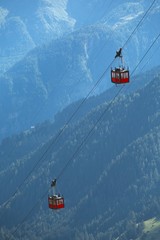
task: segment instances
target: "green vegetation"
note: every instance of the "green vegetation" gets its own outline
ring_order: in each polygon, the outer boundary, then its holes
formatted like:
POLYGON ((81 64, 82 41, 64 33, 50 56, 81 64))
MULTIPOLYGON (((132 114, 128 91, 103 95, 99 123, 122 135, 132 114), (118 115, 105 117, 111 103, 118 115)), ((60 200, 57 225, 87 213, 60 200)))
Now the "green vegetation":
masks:
MULTIPOLYGON (((37 206, 16 233, 16 239, 25 238, 27 233, 30 239, 38 239, 49 240, 54 238, 59 240, 63 239, 90 240, 126 240, 130 239, 141 240, 148 234, 145 220, 160 216, 160 166, 159 162, 160 150, 160 127, 159 123, 160 95, 159 77, 134 94, 119 96, 108 110, 85 143, 79 153, 74 155, 76 150, 85 138, 87 133, 91 130, 99 118, 104 112, 108 106, 109 102, 105 101, 98 105, 90 103, 91 108, 87 107, 87 111, 82 114, 78 121, 70 122, 58 142, 54 142, 58 133, 56 130, 58 125, 56 121, 60 120, 60 114, 54 123, 46 123, 42 126, 36 127, 19 135, 4 140, 0 147, 1 161, 0 186, 5 195, 0 195, 1 203, 7 199, 19 183, 23 183, 16 196, 7 209, 0 209, 5 218, 1 218, 1 225, 5 225, 7 229, 2 228, 2 236, 11 231, 22 221, 33 206, 37 206), (58 181, 58 187, 65 198, 65 210, 56 213, 47 209, 47 196, 42 198, 49 187, 51 180, 58 175, 70 159, 69 164, 58 181), (31 170, 31 175, 24 183, 24 179, 31 170), (35 163, 37 168, 32 172, 35 163), (45 155, 46 148, 50 150, 45 155)), ((91 100, 97 101, 96 97, 91 100)))
MULTIPOLYGON (((160 236, 160 223, 159 219, 155 218, 151 218, 151 219, 144 221, 144 227, 143 234, 142 238, 139 239, 142 240, 144 239, 147 240, 159 240, 160 236)), ((138 238, 137 240, 139 240, 138 238)))

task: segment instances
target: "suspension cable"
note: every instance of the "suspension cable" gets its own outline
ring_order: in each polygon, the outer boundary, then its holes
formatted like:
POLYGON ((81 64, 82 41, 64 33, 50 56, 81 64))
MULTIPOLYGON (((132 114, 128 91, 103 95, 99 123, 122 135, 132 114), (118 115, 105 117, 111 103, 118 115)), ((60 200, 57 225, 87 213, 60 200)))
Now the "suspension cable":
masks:
MULTIPOLYGON (((118 91, 116 94, 109 103, 105 109, 95 123, 87 134, 84 138, 83 140, 77 148, 75 152, 74 152, 72 156, 67 162, 62 169, 58 175, 56 179, 60 179, 65 171, 69 165, 75 158, 79 153, 84 145, 95 129, 98 124, 102 119, 106 113, 110 108, 113 104, 116 98, 118 97, 122 90, 125 86, 124 84, 118 91)), ((16 235, 15 234, 22 225, 24 222, 37 206, 44 198, 48 192, 50 188, 48 188, 45 192, 32 208, 28 213, 23 219, 12 234, 12 235, 16 235)), ((146 52, 142 57, 141 59, 132 72, 131 75, 132 76, 145 57, 149 51, 153 46, 157 40, 160 36, 160 34, 159 34, 146 52)))
POLYGON ((130 40, 136 31, 137 29, 145 18, 155 3, 156 1, 157 0, 153 0, 153 1, 143 16, 135 28, 130 35, 125 43, 122 48, 124 48, 130 40))
MULTIPOLYGON (((57 141, 67 127, 68 125, 77 113, 82 106, 86 101, 91 94, 97 87, 100 83, 107 72, 111 67, 115 59, 112 60, 112 61, 94 85, 83 100, 80 103, 77 108, 72 114, 57 135, 51 142, 42 155, 34 165, 32 169, 29 172, 24 179, 19 185, 12 195, 11 196, 3 205, 3 207, 6 207, 14 198, 18 192, 19 190, 27 180, 28 180, 32 173, 37 167, 44 158, 45 161, 46 157, 46 155, 51 149, 51 148, 57 141)), ((152 4, 150 6, 145 13, 142 18, 124 44, 123 47, 124 48, 131 38, 135 32, 149 12, 154 4, 156 0, 153 0, 152 4)))
MULTIPOLYGON (((32 169, 28 174, 24 180, 19 186, 12 196, 11 198, 13 198, 26 180, 28 179, 31 174, 36 168, 42 159, 56 141, 58 138, 62 133, 68 124, 78 111, 80 108, 88 98, 93 90, 95 89, 102 80, 102 79, 108 70, 111 66, 113 64, 114 60, 111 63, 101 76, 93 87, 89 92, 87 95, 79 105, 75 112, 73 113, 67 122, 57 136, 48 147, 44 153, 43 152, 42 156, 32 169)), ((90 130, 87 135, 76 150, 72 156, 65 165, 60 172, 57 178, 58 179, 62 176, 65 170, 66 170, 70 163, 76 156, 80 151, 83 146, 88 139, 91 134, 97 125, 101 120, 105 114, 110 108, 122 90, 124 86, 124 84, 119 90, 107 107, 98 119, 94 125, 90 130)), ((134 33, 139 26, 142 21, 146 16, 156 0, 154 0, 151 5, 142 18, 123 46, 124 49, 124 47, 128 42, 131 38, 134 33)), ((37 203, 36 203, 26 216, 20 223, 16 229, 13 233, 13 236, 28 217, 37 205, 37 203)), ((135 68, 132 73, 133 74, 139 65, 145 57, 147 53, 145 53, 145 56, 143 56, 139 63, 135 68)), ((158 39, 159 35, 158 36, 154 42, 147 51, 148 52, 152 47, 156 41, 158 39)), ((47 189, 47 192, 44 193, 40 199, 43 199, 48 191, 47 189)), ((6 207, 9 202, 8 200, 7 203, 5 205, 6 207)))

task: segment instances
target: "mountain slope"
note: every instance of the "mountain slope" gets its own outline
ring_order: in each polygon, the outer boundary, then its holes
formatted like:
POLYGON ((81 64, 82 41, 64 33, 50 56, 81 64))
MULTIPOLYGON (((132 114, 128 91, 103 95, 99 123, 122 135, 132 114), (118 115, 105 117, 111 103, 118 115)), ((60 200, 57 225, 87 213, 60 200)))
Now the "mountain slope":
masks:
POLYGON ((6 19, 6 23, 10 18, 15 17, 19 17, 23 22, 25 25, 33 40, 36 45, 39 45, 46 42, 47 41, 60 36, 65 32, 72 31, 74 24, 75 20, 69 16, 66 10, 67 4, 67 0, 62 0, 58 2, 57 1, 45 0, 37 0, 33 2, 28 3, 28 1, 25 1, 15 0, 13 5, 10 1, 6 0, 8 1, 1 2, 1 7, 8 10, 8 15, 6 19))
MULTIPOLYGON (((81 150, 78 154, 74 155, 76 150, 84 139, 89 131, 107 107, 109 103, 105 102, 91 110, 78 122, 68 126, 60 141, 52 147, 39 166, 16 196, 8 209, 1 208, 1 213, 5 213, 5 217, 1 224, 9 225, 18 224, 33 206, 40 198, 40 210, 36 214, 32 213, 32 218, 28 217, 28 223, 20 228, 16 234, 17 240, 19 235, 25 237, 26 228, 30 237, 33 236, 38 239, 41 235, 43 239, 53 239, 53 234, 55 239, 66 239, 82 237, 84 233, 92 239, 103 239, 110 236, 114 239, 121 235, 121 240, 129 237, 134 239, 141 235, 143 228, 137 228, 145 219, 159 216, 159 193, 160 167, 159 163, 160 145, 159 111, 160 107, 160 99, 159 76, 143 89, 128 96, 122 96, 115 101, 97 126, 94 132, 86 142, 81 150), (48 190, 49 180, 57 176, 69 160, 71 159, 70 163, 58 181, 58 186, 64 194, 66 202, 66 210, 54 214, 47 209, 46 199, 41 198, 44 194, 44 190, 48 190), (17 206, 19 209, 19 214, 17 214, 17 206), (31 228, 30 221, 34 227, 31 228), (9 217, 12 212, 12 219, 9 217)), ((1 179, 3 183, 7 182, 8 189, 8 193, 14 189, 18 182, 22 182, 26 174, 43 154, 45 150, 51 144, 52 140, 48 142, 46 137, 46 144, 24 157, 20 157, 19 161, 15 160, 15 167, 7 170, 5 176, 1 175, 1 179), (6 182, 10 175, 13 181, 6 182)))
MULTIPOLYGON (((108 68, 107 74, 102 77, 102 73, 106 70, 113 58, 116 47, 117 43, 117 37, 110 36, 110 28, 101 24, 89 27, 52 42, 44 47, 38 48, 33 51, 25 57, 25 59, 17 64, 2 77, 0 78, 1 90, 0 96, 2 105, 1 112, 1 126, 3 130, 1 132, 1 138, 9 134, 28 128, 37 122, 41 122, 54 116, 59 111, 71 103, 86 96, 93 87, 96 82, 100 79, 100 83, 91 94, 94 95, 102 92, 111 86, 109 70, 108 68), (36 117, 36 121, 33 117, 37 106, 41 106, 36 117), (21 122, 25 122, 24 126, 22 126, 21 122), (115 47, 109 48, 114 45, 115 47)), ((140 53, 136 56, 129 52, 130 59, 134 59, 137 58, 140 53)), ((131 72, 136 64, 135 59, 134 64, 131 70, 131 72)), ((134 46, 138 45, 135 42, 134 46)))
POLYGON ((0 28, 0 37, 1 41, 0 50, 0 58, 1 62, 0 67, 1 74, 0 75, 6 71, 17 62, 22 59, 27 53, 35 47, 40 45, 45 44, 51 40, 51 39, 55 39, 69 32, 73 31, 75 20, 70 17, 66 11, 67 4, 67 0, 56 1, 46 0, 38 0, 30 2, 26 1, 14 0, 14 3, 8 1, 1 1, 0 6, 1 11, 0 28))
MULTIPOLYGON (((125 59, 130 68, 130 72, 132 73, 140 60, 144 55, 150 44, 159 30, 155 27, 153 31, 148 31, 159 19, 159 11, 158 4, 153 6, 147 17, 131 38, 127 40, 148 7, 143 1, 139 3, 132 2, 117 5, 117 7, 113 6, 112 10, 104 14, 103 18, 94 24, 78 30, 61 37, 33 50, 22 60, 4 74, 0 79, 0 101, 2 105, 0 110, 1 116, 1 135, 0 140, 4 137, 28 128, 38 122, 53 118, 58 111, 60 111, 69 104, 86 96, 98 81, 101 83, 96 85, 95 91, 91 91, 91 95, 99 94, 111 86, 110 79, 110 65, 115 55, 115 51, 127 41, 127 46, 125 47, 124 52, 125 59), (36 106, 40 106, 38 111, 36 106), (119 12, 116 14, 117 8, 119 12)), ((24 2, 21 6, 17 0, 18 9, 7 2, 3 4, 4 7, 13 9, 13 17, 9 15, 8 11, 3 11, 3 23, 5 34, 9 34, 10 30, 6 31, 5 24, 11 23, 12 29, 15 28, 15 39, 19 37, 16 45, 13 40, 13 45, 9 41, 8 45, 20 52, 23 47, 27 46, 32 48, 35 41, 28 27, 35 28, 37 22, 41 21, 41 15, 36 15, 39 20, 34 20, 32 25, 30 22, 37 11, 48 9, 48 17, 51 11, 60 25, 60 27, 65 18, 68 25, 66 12, 67 10, 67 1, 61 1, 55 4, 55 2, 39 0, 33 7, 32 11, 21 13, 21 9, 28 3, 24 2), (30 14, 28 25, 24 24, 25 14, 30 14), (15 14, 21 14, 20 17, 15 17, 15 14), (17 27, 11 22, 14 21, 17 27), (25 37, 21 33, 22 29, 25 37), (23 41, 19 44, 22 37, 23 41)), ((150 63, 142 66, 140 70, 146 67, 157 66, 157 60, 159 55, 155 54, 151 51, 150 63)), ((48 20, 48 28, 54 28, 54 24, 48 20)), ((115 61, 113 66, 119 64, 115 61)), ((48 31, 53 35, 52 30, 48 31)), ((37 31, 33 30, 37 35, 37 31)))

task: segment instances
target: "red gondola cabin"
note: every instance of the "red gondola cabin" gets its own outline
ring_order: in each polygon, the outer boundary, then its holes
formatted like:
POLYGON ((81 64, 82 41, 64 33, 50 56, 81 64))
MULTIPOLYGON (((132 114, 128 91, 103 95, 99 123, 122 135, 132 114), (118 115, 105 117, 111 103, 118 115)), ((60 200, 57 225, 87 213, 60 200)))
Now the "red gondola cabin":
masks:
POLYGON ((113 70, 112 68, 111 73, 111 81, 116 84, 121 84, 128 83, 129 81, 129 70, 127 70, 124 68, 116 68, 113 70))
POLYGON ((49 196, 48 199, 48 205, 50 209, 56 209, 54 210, 64 208, 64 198, 58 195, 52 195, 54 196, 49 196))

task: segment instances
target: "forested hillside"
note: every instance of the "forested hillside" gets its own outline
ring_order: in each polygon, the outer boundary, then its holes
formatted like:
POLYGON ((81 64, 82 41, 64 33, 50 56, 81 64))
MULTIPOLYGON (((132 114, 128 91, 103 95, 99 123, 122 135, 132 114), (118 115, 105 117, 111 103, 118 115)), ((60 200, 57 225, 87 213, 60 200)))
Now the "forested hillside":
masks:
POLYGON ((160 0, 145 1, 133 0, 129 1, 121 0, 112 1, 98 0, 36 0, 32 1, 24 0, 5 0, 0 2, 0 126, 0 240, 73 240, 159 240, 160 228, 160 81, 160 67, 159 63, 160 39, 159 27, 160 15, 160 0), (51 210, 47 201, 54 198, 62 201, 64 196, 64 209, 51 210), (125 78, 127 74, 127 84, 120 84, 125 78), (118 84, 113 84, 113 74, 118 84))
MULTIPOLYGON (((10 238, 12 232, 16 239, 65 239, 114 239, 144 239, 145 234, 143 221, 160 215, 160 193, 159 189, 160 173, 159 155, 160 151, 160 133, 159 122, 160 100, 160 89, 159 85, 160 77, 159 75, 145 87, 128 95, 124 87, 123 94, 116 98, 114 102, 104 101, 99 105, 89 109, 79 120, 69 124, 62 135, 55 141, 56 134, 50 138, 54 129, 54 125, 47 123, 37 129, 31 130, 30 134, 24 134, 10 139, 2 144, 4 165, 0 175, 1 189, 7 187, 6 195, 1 197, 2 204, 19 186, 17 193, 5 208, 1 203, 1 226, 8 226, 1 229, 1 238, 5 239, 7 233, 10 238), (65 209, 57 213, 47 209, 47 190, 52 179, 59 175, 58 188, 65 197, 65 209), (18 155, 12 158, 12 164, 6 159, 9 159, 8 147, 18 155), (32 171, 34 164, 38 162, 36 168, 32 171), (39 142, 35 141, 35 137, 40 138, 39 142), (25 180, 28 173, 32 174, 25 180), (90 130, 92 134, 87 137, 90 130), (30 146, 26 145, 30 141, 30 146)), ((89 100, 96 101, 96 97, 89 100)), ((120 91, 118 86, 115 91, 120 91)))

